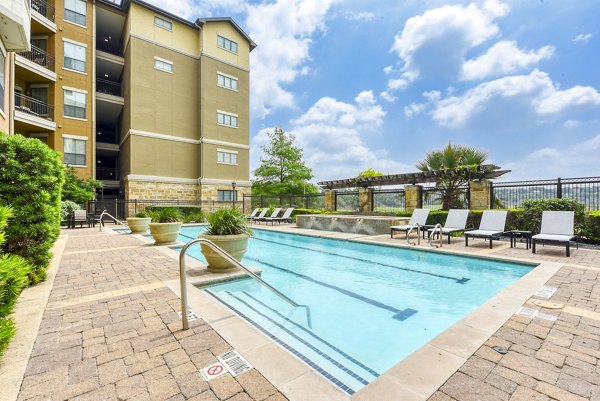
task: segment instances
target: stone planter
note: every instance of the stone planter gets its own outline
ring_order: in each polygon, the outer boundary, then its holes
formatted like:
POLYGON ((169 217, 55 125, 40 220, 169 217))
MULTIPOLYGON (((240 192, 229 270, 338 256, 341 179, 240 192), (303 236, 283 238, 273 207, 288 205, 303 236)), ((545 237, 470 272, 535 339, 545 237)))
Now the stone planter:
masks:
POLYGON ((150 218, 129 217, 128 219, 127 217, 127 223, 132 233, 146 233, 146 232, 151 221, 151 218, 150 218))
POLYGON ((182 222, 172 222, 168 223, 149 223, 150 232, 154 239, 157 244, 170 243, 175 242, 180 231, 181 226, 182 222))
MULTIPOLYGON (((222 249, 237 260, 241 261, 246 251, 249 236, 246 234, 242 234, 238 235, 225 235, 221 236, 215 235, 200 235, 201 238, 204 238, 209 240, 222 249)), ((216 273, 223 273, 230 272, 238 268, 235 265, 222 257, 211 248, 201 243, 201 251, 208 263, 208 271, 216 273)))

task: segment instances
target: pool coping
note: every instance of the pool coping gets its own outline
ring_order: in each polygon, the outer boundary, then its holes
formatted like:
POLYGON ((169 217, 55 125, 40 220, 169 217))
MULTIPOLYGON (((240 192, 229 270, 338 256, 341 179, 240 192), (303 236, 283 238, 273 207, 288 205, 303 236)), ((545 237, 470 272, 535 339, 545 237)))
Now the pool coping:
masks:
MULTIPOLYGON (((288 230, 289 226, 265 229, 280 232, 415 250, 426 252, 439 252, 451 255, 524 264, 534 266, 532 270, 398 363, 362 389, 350 396, 272 340, 235 313, 207 294, 196 289, 193 281, 188 281, 188 306, 252 364, 268 380, 292 401, 321 399, 336 400, 385 400, 425 401, 449 379, 467 360, 482 345, 543 285, 566 264, 564 263, 528 260, 497 255, 467 253, 454 250, 380 242, 373 236, 305 229, 301 232, 288 230)), ((170 248, 179 244, 154 247, 170 257, 178 259, 178 252, 170 248)), ((163 282, 180 298, 179 279, 163 282)), ((202 264, 192 258, 187 258, 189 266, 202 270, 202 264)), ((152 243, 151 239, 133 233, 145 243, 152 243)))

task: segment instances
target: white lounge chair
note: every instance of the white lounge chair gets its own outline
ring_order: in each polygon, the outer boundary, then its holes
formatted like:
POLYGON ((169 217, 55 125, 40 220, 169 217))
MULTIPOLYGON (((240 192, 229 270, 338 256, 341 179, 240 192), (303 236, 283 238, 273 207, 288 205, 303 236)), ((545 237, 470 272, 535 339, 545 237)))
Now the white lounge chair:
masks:
POLYGON ((251 219, 255 217, 260 209, 261 208, 255 208, 250 214, 245 216, 247 219, 251 219))
MULTIPOLYGON (((469 213, 469 209, 450 209, 445 224, 440 230, 436 230, 436 235, 442 235, 446 234, 448 238, 448 244, 450 244, 452 234, 456 232, 463 232, 466 230, 466 226, 469 213)), ((433 228, 428 230, 429 235, 431 235, 434 229, 433 228)))
POLYGON ((574 237, 574 211, 543 211, 542 216, 541 229, 539 234, 532 236, 532 253, 536 253, 536 243, 541 242, 542 244, 549 243, 554 243, 566 246, 566 256, 570 258, 570 242, 574 237))
POLYGON ((291 215, 294 210, 293 206, 292 208, 288 208, 281 217, 277 217, 273 218, 269 217, 270 218, 265 218, 264 221, 273 223, 271 224, 273 225, 277 221, 279 225, 282 222, 290 222, 291 224, 292 220, 291 215))
POLYGON ((263 221, 267 221, 267 219, 271 219, 276 218, 279 214, 281 210, 281 208, 275 208, 271 215, 268 217, 259 217, 253 220, 257 222, 263 221))
POLYGON ((264 218, 269 209, 270 208, 266 208, 262 210, 259 215, 254 217, 250 217, 249 220, 252 222, 256 221, 256 220, 264 218))
POLYGON ((493 239, 498 238, 505 230, 505 226, 508 211, 499 211, 485 210, 483 213, 479 228, 476 230, 465 231, 464 235, 465 237, 465 246, 468 246, 468 237, 475 237, 489 239, 489 248, 491 249, 493 245, 493 239))
POLYGON ((429 209, 414 209, 410 220, 408 225, 404 225, 390 226, 390 235, 392 239, 393 237, 394 231, 399 231, 408 233, 411 228, 418 224, 419 227, 423 227, 426 226, 426 222, 430 211, 429 209))

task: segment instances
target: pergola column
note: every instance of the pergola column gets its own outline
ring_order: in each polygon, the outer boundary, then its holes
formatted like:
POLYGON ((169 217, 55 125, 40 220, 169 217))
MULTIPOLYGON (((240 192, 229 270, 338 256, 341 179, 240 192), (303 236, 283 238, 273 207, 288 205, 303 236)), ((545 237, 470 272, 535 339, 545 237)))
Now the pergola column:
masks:
POLYGON ((335 190, 327 189, 324 194, 324 198, 325 208, 326 211, 335 211, 336 194, 335 190))
POLYGON ((490 182, 483 180, 477 181, 470 181, 469 183, 470 209, 475 210, 483 210, 490 209, 490 182))
POLYGON ((422 207, 422 193, 423 185, 404 185, 405 193, 405 208, 407 212, 412 212, 414 209, 422 207))
POLYGON ((358 195, 359 207, 360 213, 370 213, 373 211, 372 198, 373 200, 372 193, 372 188, 366 188, 360 187, 358 191, 358 195))

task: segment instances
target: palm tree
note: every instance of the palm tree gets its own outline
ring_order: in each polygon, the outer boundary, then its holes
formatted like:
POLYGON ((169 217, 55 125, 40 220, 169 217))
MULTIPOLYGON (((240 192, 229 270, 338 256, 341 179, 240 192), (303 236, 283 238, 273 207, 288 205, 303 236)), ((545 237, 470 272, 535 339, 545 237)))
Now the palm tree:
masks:
MULTIPOLYGON (((487 153, 471 147, 448 143, 447 147, 429 152, 422 161, 418 162, 416 166, 420 171, 427 172, 454 169, 461 167, 471 166, 478 166, 484 163, 487 158, 487 153)), ((464 185, 468 182, 468 176, 460 173, 456 174, 448 172, 448 174, 444 174, 437 179, 436 186, 440 191, 442 196, 442 208, 445 210, 455 207, 461 207, 463 206, 458 198, 458 188, 464 185)))

